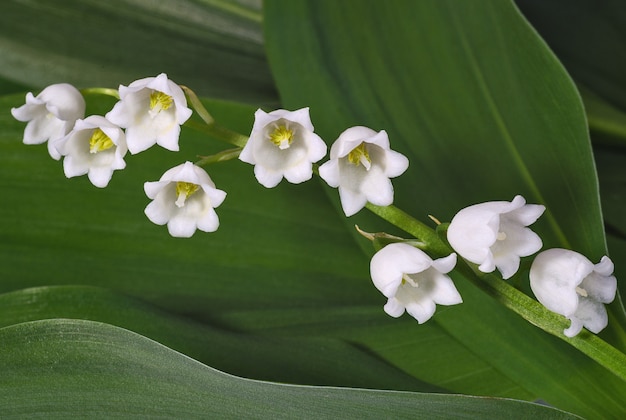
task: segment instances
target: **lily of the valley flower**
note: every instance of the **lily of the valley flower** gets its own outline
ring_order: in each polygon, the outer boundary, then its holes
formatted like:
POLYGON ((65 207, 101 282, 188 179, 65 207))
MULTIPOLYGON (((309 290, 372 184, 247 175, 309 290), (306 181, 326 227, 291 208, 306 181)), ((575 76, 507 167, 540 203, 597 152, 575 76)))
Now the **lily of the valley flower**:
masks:
POLYGON ((447 273, 453 269, 456 263, 456 254, 452 254, 444 258, 433 260, 422 251, 410 245, 402 243, 396 243, 385 246, 373 256, 370 266, 371 276, 375 286, 389 299, 384 308, 385 312, 393 317, 400 317, 405 310, 421 324, 425 322, 433 316, 437 304, 444 305, 452 305, 462 303, 461 297, 447 273))
POLYGON ((224 200, 227 194, 223 191, 216 189, 215 185, 207 173, 202 168, 193 165, 190 161, 167 170, 157 182, 145 182, 144 187, 146 195, 153 200, 145 209, 146 216, 154 223, 158 225, 167 224, 169 233, 175 237, 191 237, 197 229, 206 232, 215 232, 219 226, 219 220, 214 208, 218 207, 224 200))
POLYGON ((267 113, 259 109, 255 114, 255 121, 248 141, 240 154, 239 159, 247 163, 253 164, 255 176, 260 184, 268 188, 272 188, 279 184, 283 177, 288 181, 295 184, 309 180, 312 176, 312 163, 319 161, 326 155, 327 147, 321 138, 314 133, 314 129, 309 114, 309 108, 303 108, 295 111, 277 110, 267 113))
POLYGON ((408 167, 408 159, 403 155, 390 149, 388 135, 384 130, 377 132, 367 127, 357 126, 348 129, 343 132, 331 147, 330 160, 319 167, 320 176, 333 188, 338 188, 342 207, 346 216, 351 216, 363 208, 367 202, 381 206, 391 205, 393 201, 393 188, 390 178, 400 176, 408 167))
POLYGON ((90 116, 83 120, 77 120, 74 128, 69 134, 57 142, 57 148, 61 155, 65 156, 63 163, 65 175, 69 178, 86 174, 93 185, 102 188, 107 186, 112 176, 113 171, 125 168, 124 157, 127 151, 125 136, 124 132, 116 125, 101 116, 90 116))
POLYGON ((451 221, 447 233, 448 240, 453 249, 464 258, 478 265, 479 270, 486 273, 494 271, 497 267, 505 280, 511 277, 519 270, 520 258, 534 254, 542 247, 542 242, 538 235, 526 227, 536 221, 546 209, 541 205, 527 204, 522 196, 518 195, 511 202, 501 201, 488 202, 470 206, 458 212, 451 221))
POLYGON ((126 137, 129 151, 134 154, 144 151, 156 143, 165 148, 172 151, 179 151, 178 143, 180 132, 180 126, 191 116, 192 112, 187 106, 186 98, 181 88, 175 83, 167 78, 166 74, 162 73, 156 77, 150 77, 137 80, 126 86, 120 85, 119 90, 120 100, 106 116, 112 122, 126 129, 126 137))
POLYGON ((584 256, 574 251, 556 248, 541 252, 534 260, 530 270, 530 284, 533 292, 541 304, 551 311, 563 315, 571 321, 570 327, 564 330, 564 334, 568 337, 572 337, 578 334, 583 327, 594 333, 598 333, 608 325, 607 313, 604 304, 614 301, 617 288, 617 281, 613 275, 614 265, 606 255, 595 265, 584 256))
POLYGON ((18 108, 12 108, 11 112, 14 118, 27 124, 24 133, 23 143, 31 145, 36 144, 41 144, 48 141, 48 150, 52 158, 58 160, 61 156, 55 146, 54 142, 69 133, 78 119, 83 118, 86 104, 83 97, 75 87, 69 84, 62 83, 48 86, 36 97, 30 92, 26 94, 26 103, 18 108))

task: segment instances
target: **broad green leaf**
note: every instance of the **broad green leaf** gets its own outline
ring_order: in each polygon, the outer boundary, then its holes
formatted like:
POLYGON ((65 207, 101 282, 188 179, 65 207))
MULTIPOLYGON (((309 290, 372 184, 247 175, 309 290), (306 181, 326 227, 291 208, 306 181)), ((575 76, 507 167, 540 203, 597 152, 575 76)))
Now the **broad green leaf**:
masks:
POLYGON ((97 1, 93 0, 36 0, 27 2, 11 0, 3 2, 0 17, 0 77, 40 88, 52 83, 67 82, 83 87, 102 86, 115 88, 120 84, 127 84, 136 79, 153 76, 165 71, 176 82, 192 86, 201 94, 256 103, 275 103, 276 97, 273 82, 265 59, 261 29, 260 1, 246 1, 138 0, 130 2, 122 0, 97 1))
MULTIPOLYGON (((408 155, 412 167, 395 182, 397 206, 420 218, 432 213, 441 220, 449 220, 458 209, 480 201, 509 199, 520 193, 530 201, 544 203, 549 210, 535 228, 541 233, 546 247, 573 247, 596 261, 606 252, 595 170, 581 99, 564 69, 511 3, 436 1, 381 3, 310 1, 284 3, 266 1, 265 26, 268 54, 285 108, 310 107, 317 130, 330 141, 351 124, 388 130, 393 147, 408 155)), ((466 303, 439 315, 435 320, 450 334, 509 377, 551 403, 591 416, 620 412, 626 388, 608 372, 554 338, 546 336, 459 280, 457 284, 466 303), (587 399, 591 379, 604 389, 595 397, 587 399), (559 377, 574 372, 580 376, 564 387, 559 377)), ((619 330, 620 324, 608 326, 619 330)))
POLYGON ((345 386, 368 388, 416 390, 442 392, 446 390, 421 382, 366 351, 336 338, 326 337, 275 337, 231 331, 170 314, 145 302, 100 288, 81 286, 58 286, 25 289, 0 295, 0 328, 31 321, 58 318, 92 320, 122 327, 152 339, 214 368, 240 376, 279 382, 345 386), (242 349, 255 349, 249 353, 242 349))
POLYGON ((509 418, 512 412, 521 417, 565 419, 573 416, 549 407, 512 400, 355 389, 293 386, 242 379, 219 372, 155 342, 126 330, 95 322, 70 320, 47 320, 25 323, 0 329, 1 354, 0 406, 4 418, 42 416, 48 418, 65 418, 72 416, 95 418, 127 417, 220 418, 330 418, 339 416, 343 418, 448 418, 458 416, 474 418, 486 417, 509 418))

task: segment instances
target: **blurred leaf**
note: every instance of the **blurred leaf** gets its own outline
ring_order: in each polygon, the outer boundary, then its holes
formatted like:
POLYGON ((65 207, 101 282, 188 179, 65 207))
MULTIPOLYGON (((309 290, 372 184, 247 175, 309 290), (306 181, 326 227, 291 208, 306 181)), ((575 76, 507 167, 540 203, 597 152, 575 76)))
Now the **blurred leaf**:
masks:
POLYGON ((586 88, 579 86, 580 91, 584 102, 589 125, 592 135, 592 139, 596 145, 622 146, 626 145, 626 114, 613 106, 586 88))
MULTIPOLYGON (((511 199, 516 193, 547 206, 547 212, 536 226, 547 247, 572 247, 595 260, 606 252, 595 169, 583 109, 576 89, 558 61, 510 2, 407 1, 390 4, 353 2, 303 1, 285 3, 268 0, 266 4, 265 27, 269 61, 275 75, 283 104, 291 109, 310 105, 316 128, 325 139, 332 139, 352 124, 388 130, 393 147, 409 156, 411 168, 395 182, 397 206, 420 218, 432 213, 441 220, 449 220, 458 209, 480 201, 511 199)), ((546 336, 461 281, 456 282, 466 303, 439 315, 435 320, 451 335, 510 378, 551 403, 591 417, 621 412, 619 401, 626 397, 625 385, 566 344, 546 336), (594 398, 587 398, 591 380, 604 390, 594 398), (581 375, 564 386, 559 378, 565 372, 581 375)), ((365 228, 367 217, 354 218, 365 228)), ((608 328, 620 330, 621 326, 615 323, 608 328)))
POLYGON ((10 0, 3 2, 0 17, 0 77, 40 88, 52 83, 67 82, 82 87, 102 86, 115 88, 120 84, 127 84, 136 79, 156 75, 164 71, 176 82, 192 86, 200 94, 245 101, 252 103, 276 103, 276 96, 274 86, 265 58, 261 28, 260 1, 229 1, 162 0, 157 2, 146 0, 110 0, 105 2, 94 0, 35 0, 27 1, 10 0))
POLYGON ((623 111, 626 110, 626 51, 623 47, 626 40, 626 3, 620 0, 554 0, 550 1, 536 0, 515 0, 521 10, 558 56, 574 79, 614 106, 623 111))
POLYGON ((342 418, 448 418, 462 415, 476 418, 488 416, 508 417, 513 413, 530 418, 537 417, 562 419, 575 417, 548 407, 511 400, 352 389, 291 386, 240 379, 212 369, 143 337, 122 329, 94 322, 69 320, 47 320, 27 323, 0 329, 1 354, 0 369, 3 373, 0 390, 3 396, 0 406, 4 417, 43 416, 47 418, 65 418, 72 416, 107 418, 123 416, 194 418, 239 418, 243 417, 266 418, 317 418, 336 417, 339 412, 342 418))

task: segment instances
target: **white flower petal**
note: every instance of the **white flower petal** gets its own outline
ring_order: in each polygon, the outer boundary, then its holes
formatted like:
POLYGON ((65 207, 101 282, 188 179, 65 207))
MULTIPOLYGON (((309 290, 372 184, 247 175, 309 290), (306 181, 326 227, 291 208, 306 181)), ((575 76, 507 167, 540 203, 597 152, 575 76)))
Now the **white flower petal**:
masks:
POLYGON ((562 249, 551 249, 542 252, 536 256, 532 264, 529 275, 531 289, 541 304, 550 310, 567 317, 575 312, 579 302, 576 289, 583 279, 592 272, 593 266, 591 262, 579 253, 562 249))
POLYGON ((570 318, 571 322, 570 327, 564 330, 564 335, 570 338, 574 337, 575 336, 582 330, 583 326, 583 324, 581 320, 575 317, 571 317, 573 318, 570 318))
POLYGON ((368 201, 375 205, 384 206, 392 204, 393 200, 393 187, 389 178, 401 175, 408 167, 408 159, 402 155, 389 149, 389 140, 387 134, 384 130, 377 132, 369 128, 361 126, 355 126, 344 131, 332 145, 330 153, 330 161, 322 165, 319 169, 320 176, 330 187, 338 187, 343 210, 346 216, 350 216, 361 210, 368 201))
POLYGON ((462 303, 463 302, 462 298, 451 279, 447 276, 439 273, 434 280, 434 285, 432 294, 432 298, 435 303, 448 306, 462 303))
POLYGON ((165 225, 169 221, 172 216, 173 211, 173 207, 164 205, 156 201, 152 201, 145 209, 144 212, 150 221, 158 225, 165 225))
POLYGON ((205 232, 213 232, 217 230, 219 226, 219 219, 216 212, 211 208, 206 212, 205 216, 197 220, 197 228, 205 232))
POLYGON ((339 191, 340 201, 345 215, 349 217, 355 214, 359 211, 365 206, 367 202, 367 197, 363 194, 347 189, 340 188, 339 191))
POLYGON ((386 153, 386 159, 385 172, 386 176, 391 178, 399 176, 407 170, 409 165, 409 161, 407 157, 399 153, 389 149, 386 153))
POLYGON ((174 237, 184 238, 188 238, 192 236, 195 232, 197 228, 196 221, 190 218, 178 216, 174 216, 168 221, 167 226, 169 234, 174 237))
POLYGON ((260 184, 267 188, 272 188, 277 186, 283 178, 283 174, 279 172, 270 170, 257 164, 254 168, 254 172, 255 176, 260 184))
POLYGON ((432 260, 422 251, 408 244, 397 243, 388 245, 377 252, 372 258, 370 265, 371 276, 374 284, 385 296, 390 297, 394 295, 395 291, 402 281, 403 273, 416 273, 424 271, 432 265, 432 260))
POLYGON ((570 319, 575 318, 579 320, 587 330, 597 334, 608 325, 608 316, 604 305, 592 299, 582 297, 575 313, 570 319))
POLYGON ((436 308, 434 300, 430 299, 428 295, 420 292, 419 288, 415 288, 407 285, 404 285, 400 288, 397 299, 405 306, 407 312, 421 324, 427 321, 434 315, 436 308))
POLYGON ((63 160, 64 173, 67 178, 71 178, 72 177, 86 175, 89 171, 89 165, 84 161, 78 159, 74 159, 72 156, 68 156, 63 160))
POLYGON ((255 113, 255 121, 248 141, 240 154, 239 159, 244 162, 255 165, 254 172, 256 177, 260 184, 268 188, 274 188, 283 178, 292 183, 300 183, 312 178, 312 163, 317 162, 326 154, 327 146, 313 131, 308 108, 303 108, 295 111, 277 110, 267 113, 259 109, 255 113))
POLYGON ((384 308, 385 312, 394 317, 399 317, 405 310, 421 324, 431 318, 435 311, 436 304, 449 305, 461 303, 462 300, 451 279, 445 274, 454 268, 456 261, 456 254, 434 261, 422 251, 410 245, 402 243, 395 243, 386 246, 377 252, 372 258, 370 265, 370 271, 373 283, 388 299, 387 303, 384 308))
POLYGON ((333 188, 337 188, 340 184, 339 160, 330 160, 322 164, 319 168, 319 172, 320 176, 327 184, 333 188))
POLYGON ((564 316, 571 320, 571 326, 563 332, 567 337, 572 337, 579 333, 583 326, 591 332, 597 333, 607 326, 608 320, 603 303, 611 302, 615 298, 616 288, 616 280, 612 273, 602 269, 612 268, 612 263, 606 263, 608 257, 604 257, 602 262, 594 266, 587 258, 576 252, 558 248, 548 250, 541 253, 535 258, 530 271, 530 285, 536 297, 547 309, 564 316), (600 265, 600 272, 594 271, 600 265))
POLYGON ((617 281, 615 277, 611 275, 603 275, 599 273, 594 269, 594 271, 584 278, 579 287, 586 291, 589 297, 596 301, 603 303, 611 303, 615 297, 617 289, 617 281))
POLYGON ((284 173, 284 178, 291 183, 298 184, 306 181, 312 178, 312 166, 310 163, 307 165, 298 165, 288 169, 284 173))
POLYGON ((531 255, 539 250, 542 246, 541 238, 525 226, 535 221, 545 211, 545 206, 525 204, 524 198, 518 195, 510 202, 499 201, 482 203, 470 206, 458 212, 452 220, 448 228, 447 237, 450 244, 456 252, 468 261, 479 265, 479 270, 483 272, 492 272, 497 268, 505 280, 511 277, 519 270, 520 258, 531 255))
POLYGON ((89 170, 88 177, 92 184, 97 187, 102 188, 106 187, 110 181, 112 177, 113 171, 111 168, 92 168, 89 170))
POLYGON ((207 232, 214 232, 219 226, 219 219, 214 209, 224 202, 227 193, 215 188, 215 184, 204 170, 190 162, 186 162, 168 170, 163 174, 158 182, 145 182, 144 187, 147 196, 153 200, 145 209, 146 216, 154 223, 160 225, 167 224, 170 235, 177 237, 191 237, 197 229, 207 232))
POLYGON ((360 193, 365 196, 366 200, 378 206, 387 206, 393 203, 393 187, 389 178, 387 178, 380 167, 372 167, 364 178, 363 182, 360 186, 360 193))
POLYGON ((27 123, 24 133, 23 143, 28 144, 40 144, 48 141, 48 151, 53 158, 58 160, 61 156, 56 147, 53 143, 68 134, 74 125, 75 121, 84 116, 85 108, 85 102, 79 91, 71 85, 62 83, 48 86, 36 98, 30 92, 26 96, 26 103, 22 106, 11 110, 12 115, 18 120, 27 123))
POLYGON ((388 299, 388 302, 384 306, 384 311, 389 315, 395 318, 400 317, 405 311, 405 307, 399 300, 394 297, 388 299))
POLYGON ((167 78, 166 74, 162 73, 156 77, 150 77, 137 80, 133 82, 127 87, 119 86, 120 101, 118 101, 110 112, 105 117, 126 130, 126 140, 129 151, 133 154, 143 151, 156 144, 172 151, 179 151, 178 143, 180 132, 180 126, 185 123, 193 112, 188 108, 184 93, 178 85, 167 78), (152 97, 157 98, 153 103, 152 97))
POLYGON ((67 178, 87 174, 90 181, 97 187, 102 188, 107 186, 112 176, 113 171, 125 168, 124 156, 127 150, 124 133, 120 128, 101 116, 94 115, 82 120, 77 120, 73 130, 64 137, 54 142, 56 148, 64 157, 64 171, 67 178), (96 134, 96 130, 100 130, 106 137, 108 141, 98 141, 93 144, 98 146, 92 150, 91 144, 92 136, 96 134))

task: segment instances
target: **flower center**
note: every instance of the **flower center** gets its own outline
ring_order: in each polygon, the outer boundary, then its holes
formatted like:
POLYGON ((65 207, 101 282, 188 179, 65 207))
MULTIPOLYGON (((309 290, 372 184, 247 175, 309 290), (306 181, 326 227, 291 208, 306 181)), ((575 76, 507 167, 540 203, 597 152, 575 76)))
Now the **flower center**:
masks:
POLYGON ((150 95, 150 109, 149 114, 153 119, 161 110, 166 110, 171 107, 174 101, 172 97, 160 91, 153 91, 150 95))
POLYGON ((287 129, 287 127, 283 125, 278 125, 272 132, 269 137, 272 142, 282 150, 289 148, 289 147, 293 140, 293 130, 287 129))
POLYGON ((587 297, 588 295, 587 291, 586 290, 582 288, 577 286, 575 289, 576 293, 583 297, 587 297))
POLYGON ((107 136, 100 128, 96 128, 93 132, 91 137, 89 141, 90 149, 89 148, 90 153, 94 154, 112 148, 114 144, 110 137, 107 136))
POLYGON ((499 241, 504 241, 507 237, 506 233, 502 231, 498 232, 496 239, 499 241))
POLYGON ((355 148, 349 153, 347 158, 349 163, 357 166, 361 163, 365 168, 365 169, 369 171, 371 164, 371 159, 368 152, 364 141, 360 145, 355 148))
POLYGON ((176 183, 176 191, 177 199, 175 203, 181 209, 185 204, 186 199, 193 194, 199 189, 199 185, 192 183, 180 181, 176 183))
POLYGON ((404 284, 408 283, 412 286, 416 288, 420 287, 419 286, 418 283, 414 280, 407 274, 403 274, 402 277, 402 284, 404 284))

